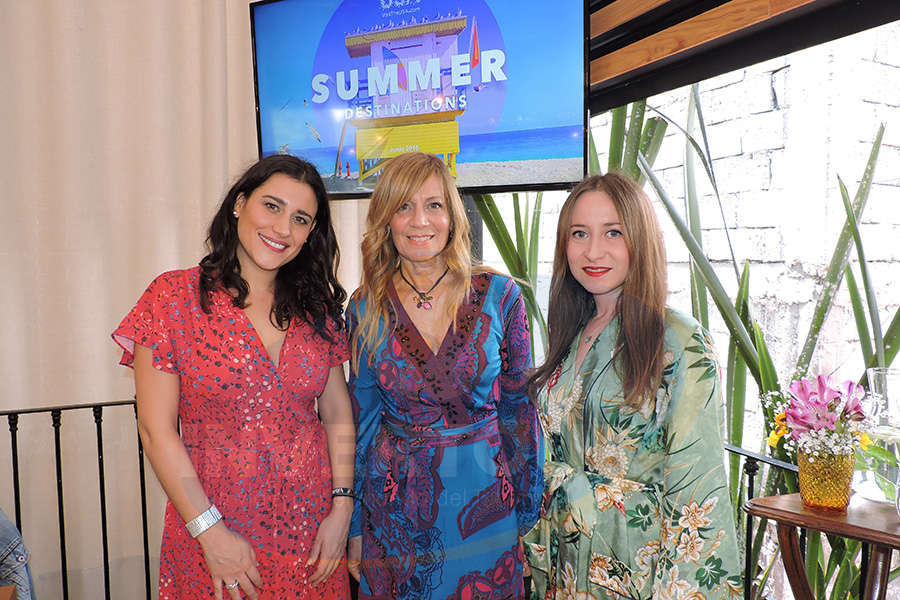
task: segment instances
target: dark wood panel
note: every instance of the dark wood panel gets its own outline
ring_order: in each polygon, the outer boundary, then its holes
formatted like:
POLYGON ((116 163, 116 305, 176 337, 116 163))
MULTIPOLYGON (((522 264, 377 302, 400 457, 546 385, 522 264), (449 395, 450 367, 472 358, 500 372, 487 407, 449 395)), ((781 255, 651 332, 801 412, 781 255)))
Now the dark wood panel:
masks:
POLYGON ((737 69, 900 19, 900 0, 818 0, 800 9, 784 12, 781 16, 702 45, 633 70, 590 87, 589 110, 593 114, 668 90, 686 85, 737 69))
POLYGON ((683 52, 698 48, 739 31, 757 26, 772 19, 822 0, 732 0, 726 4, 719 6, 609 54, 592 60, 590 64, 590 85, 594 86, 665 59, 676 57, 683 52))
POLYGON ((591 16, 590 27, 589 60, 592 60, 608 54, 653 35, 728 2, 730 0, 682 0, 654 1, 644 3, 639 0, 617 0, 615 3, 594 11, 591 16))
POLYGON ((599 36, 610 30, 615 28, 641 16, 655 8, 670 3, 670 0, 618 0, 590 14, 590 25, 591 39, 599 36))

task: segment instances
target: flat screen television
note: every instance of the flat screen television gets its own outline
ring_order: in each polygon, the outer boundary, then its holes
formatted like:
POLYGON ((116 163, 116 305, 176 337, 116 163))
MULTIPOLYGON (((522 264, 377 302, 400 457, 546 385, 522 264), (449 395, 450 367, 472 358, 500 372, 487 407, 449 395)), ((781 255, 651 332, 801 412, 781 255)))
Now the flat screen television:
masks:
POLYGON ((333 198, 369 196, 387 159, 413 149, 438 154, 450 168, 460 189, 467 193, 562 188, 582 178, 586 171, 586 8, 584 0, 268 0, 250 4, 253 44, 259 156, 285 152, 307 159, 319 169, 333 198))

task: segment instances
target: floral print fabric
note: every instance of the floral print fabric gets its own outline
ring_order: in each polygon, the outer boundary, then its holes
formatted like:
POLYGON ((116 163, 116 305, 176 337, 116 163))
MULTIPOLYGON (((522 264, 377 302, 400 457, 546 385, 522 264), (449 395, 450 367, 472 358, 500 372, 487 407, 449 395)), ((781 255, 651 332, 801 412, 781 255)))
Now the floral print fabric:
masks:
MULTIPOLYGON (((211 314, 201 311, 197 289, 200 268, 164 273, 154 281, 112 335, 124 350, 122 364, 132 366, 135 343, 152 349, 155 368, 180 376, 179 414, 182 437, 205 493, 221 512, 228 527, 244 536, 254 548, 264 584, 259 600, 278 600, 350 597, 346 569, 340 568, 324 583, 313 587, 306 582, 316 566, 304 566, 319 525, 331 510, 331 472, 325 433, 314 409, 315 398, 323 391, 330 369, 349 358, 345 330, 332 328, 332 343, 320 337, 307 322, 296 320, 289 325, 276 367, 243 311, 233 305, 231 296, 224 291, 215 292, 210 299, 211 314)), ((213 598, 212 582, 198 542, 190 537, 171 501, 166 506, 160 562, 160 599, 189 600, 213 598)))
MULTIPOLYGON (((415 600, 522 598, 524 593, 518 537, 536 523, 543 483, 540 461, 543 456, 537 411, 527 395, 526 382, 531 363, 530 339, 520 290, 508 277, 484 273, 473 276, 470 298, 462 305, 437 354, 431 351, 405 311, 391 285, 388 334, 373 353, 371 364, 362 353, 358 374, 351 368, 350 387, 358 428, 356 475, 357 504, 349 535, 362 535, 362 576, 360 598, 393 598, 415 600)), ((352 301, 347 311, 351 332, 356 326, 357 305, 352 301)))
POLYGON ((597 337, 576 374, 574 366, 579 334, 562 364, 558 367, 537 399, 551 458, 545 465, 546 486, 539 524, 526 536, 526 552, 531 563, 536 599, 633 599, 688 600, 741 597, 742 584, 735 530, 723 463, 721 407, 718 366, 708 335, 692 318, 667 309, 663 379, 654 398, 646 398, 639 410, 624 406, 622 384, 612 361, 619 320, 615 318, 597 337))

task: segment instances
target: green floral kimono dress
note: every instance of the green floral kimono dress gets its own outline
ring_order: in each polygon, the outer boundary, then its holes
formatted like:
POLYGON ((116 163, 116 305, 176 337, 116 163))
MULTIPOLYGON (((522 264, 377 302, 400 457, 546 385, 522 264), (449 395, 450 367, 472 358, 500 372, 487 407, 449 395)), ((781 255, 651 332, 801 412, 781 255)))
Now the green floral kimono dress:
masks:
POLYGON ((546 484, 540 521, 524 539, 537 596, 542 599, 634 599, 697 600, 708 598, 736 598, 742 595, 741 569, 723 461, 721 406, 718 366, 709 336, 692 317, 667 309, 663 379, 654 399, 648 397, 639 411, 623 405, 622 383, 611 362, 618 326, 617 317, 597 336, 578 373, 573 370, 578 338, 539 396, 538 402, 550 456, 544 467, 546 484))

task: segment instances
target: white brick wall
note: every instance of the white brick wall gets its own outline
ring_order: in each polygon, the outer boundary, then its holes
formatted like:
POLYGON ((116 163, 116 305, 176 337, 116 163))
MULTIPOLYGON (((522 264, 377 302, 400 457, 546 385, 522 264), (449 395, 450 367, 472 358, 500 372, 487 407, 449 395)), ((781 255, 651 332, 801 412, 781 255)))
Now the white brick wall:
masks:
MULTIPOLYGON (((782 383, 789 377, 806 336, 814 305, 845 214, 836 181, 839 174, 853 197, 879 123, 887 124, 874 184, 862 220, 861 231, 885 329, 900 302, 900 23, 894 23, 800 52, 764 62, 701 82, 700 92, 724 215, 737 261, 751 263, 751 296, 754 313, 766 334, 782 383)), ((832 373, 842 378, 857 378, 863 366, 847 291, 843 287, 827 320, 810 371, 832 373)), ((698 163, 704 247, 727 291, 733 295, 737 287, 718 204, 698 163)), ((688 253, 663 207, 657 201, 658 215, 666 237, 669 265, 670 305, 689 312, 688 253)), ((654 168, 677 208, 683 206, 683 176, 684 138, 671 124, 654 168)), ((540 302, 545 306, 558 210, 566 194, 545 192, 541 239, 543 289, 539 289, 540 302)), ((687 88, 649 98, 647 103, 684 126, 687 104, 687 88)), ((605 171, 609 114, 596 116, 590 123, 605 171)), ((761 439, 757 403, 749 399, 745 445, 752 448, 761 439)), ((727 330, 713 307, 711 328, 723 360, 727 349, 727 330)), ((486 249, 486 260, 503 268, 497 256, 486 249)), ((751 379, 747 398, 757 394, 751 379)))

